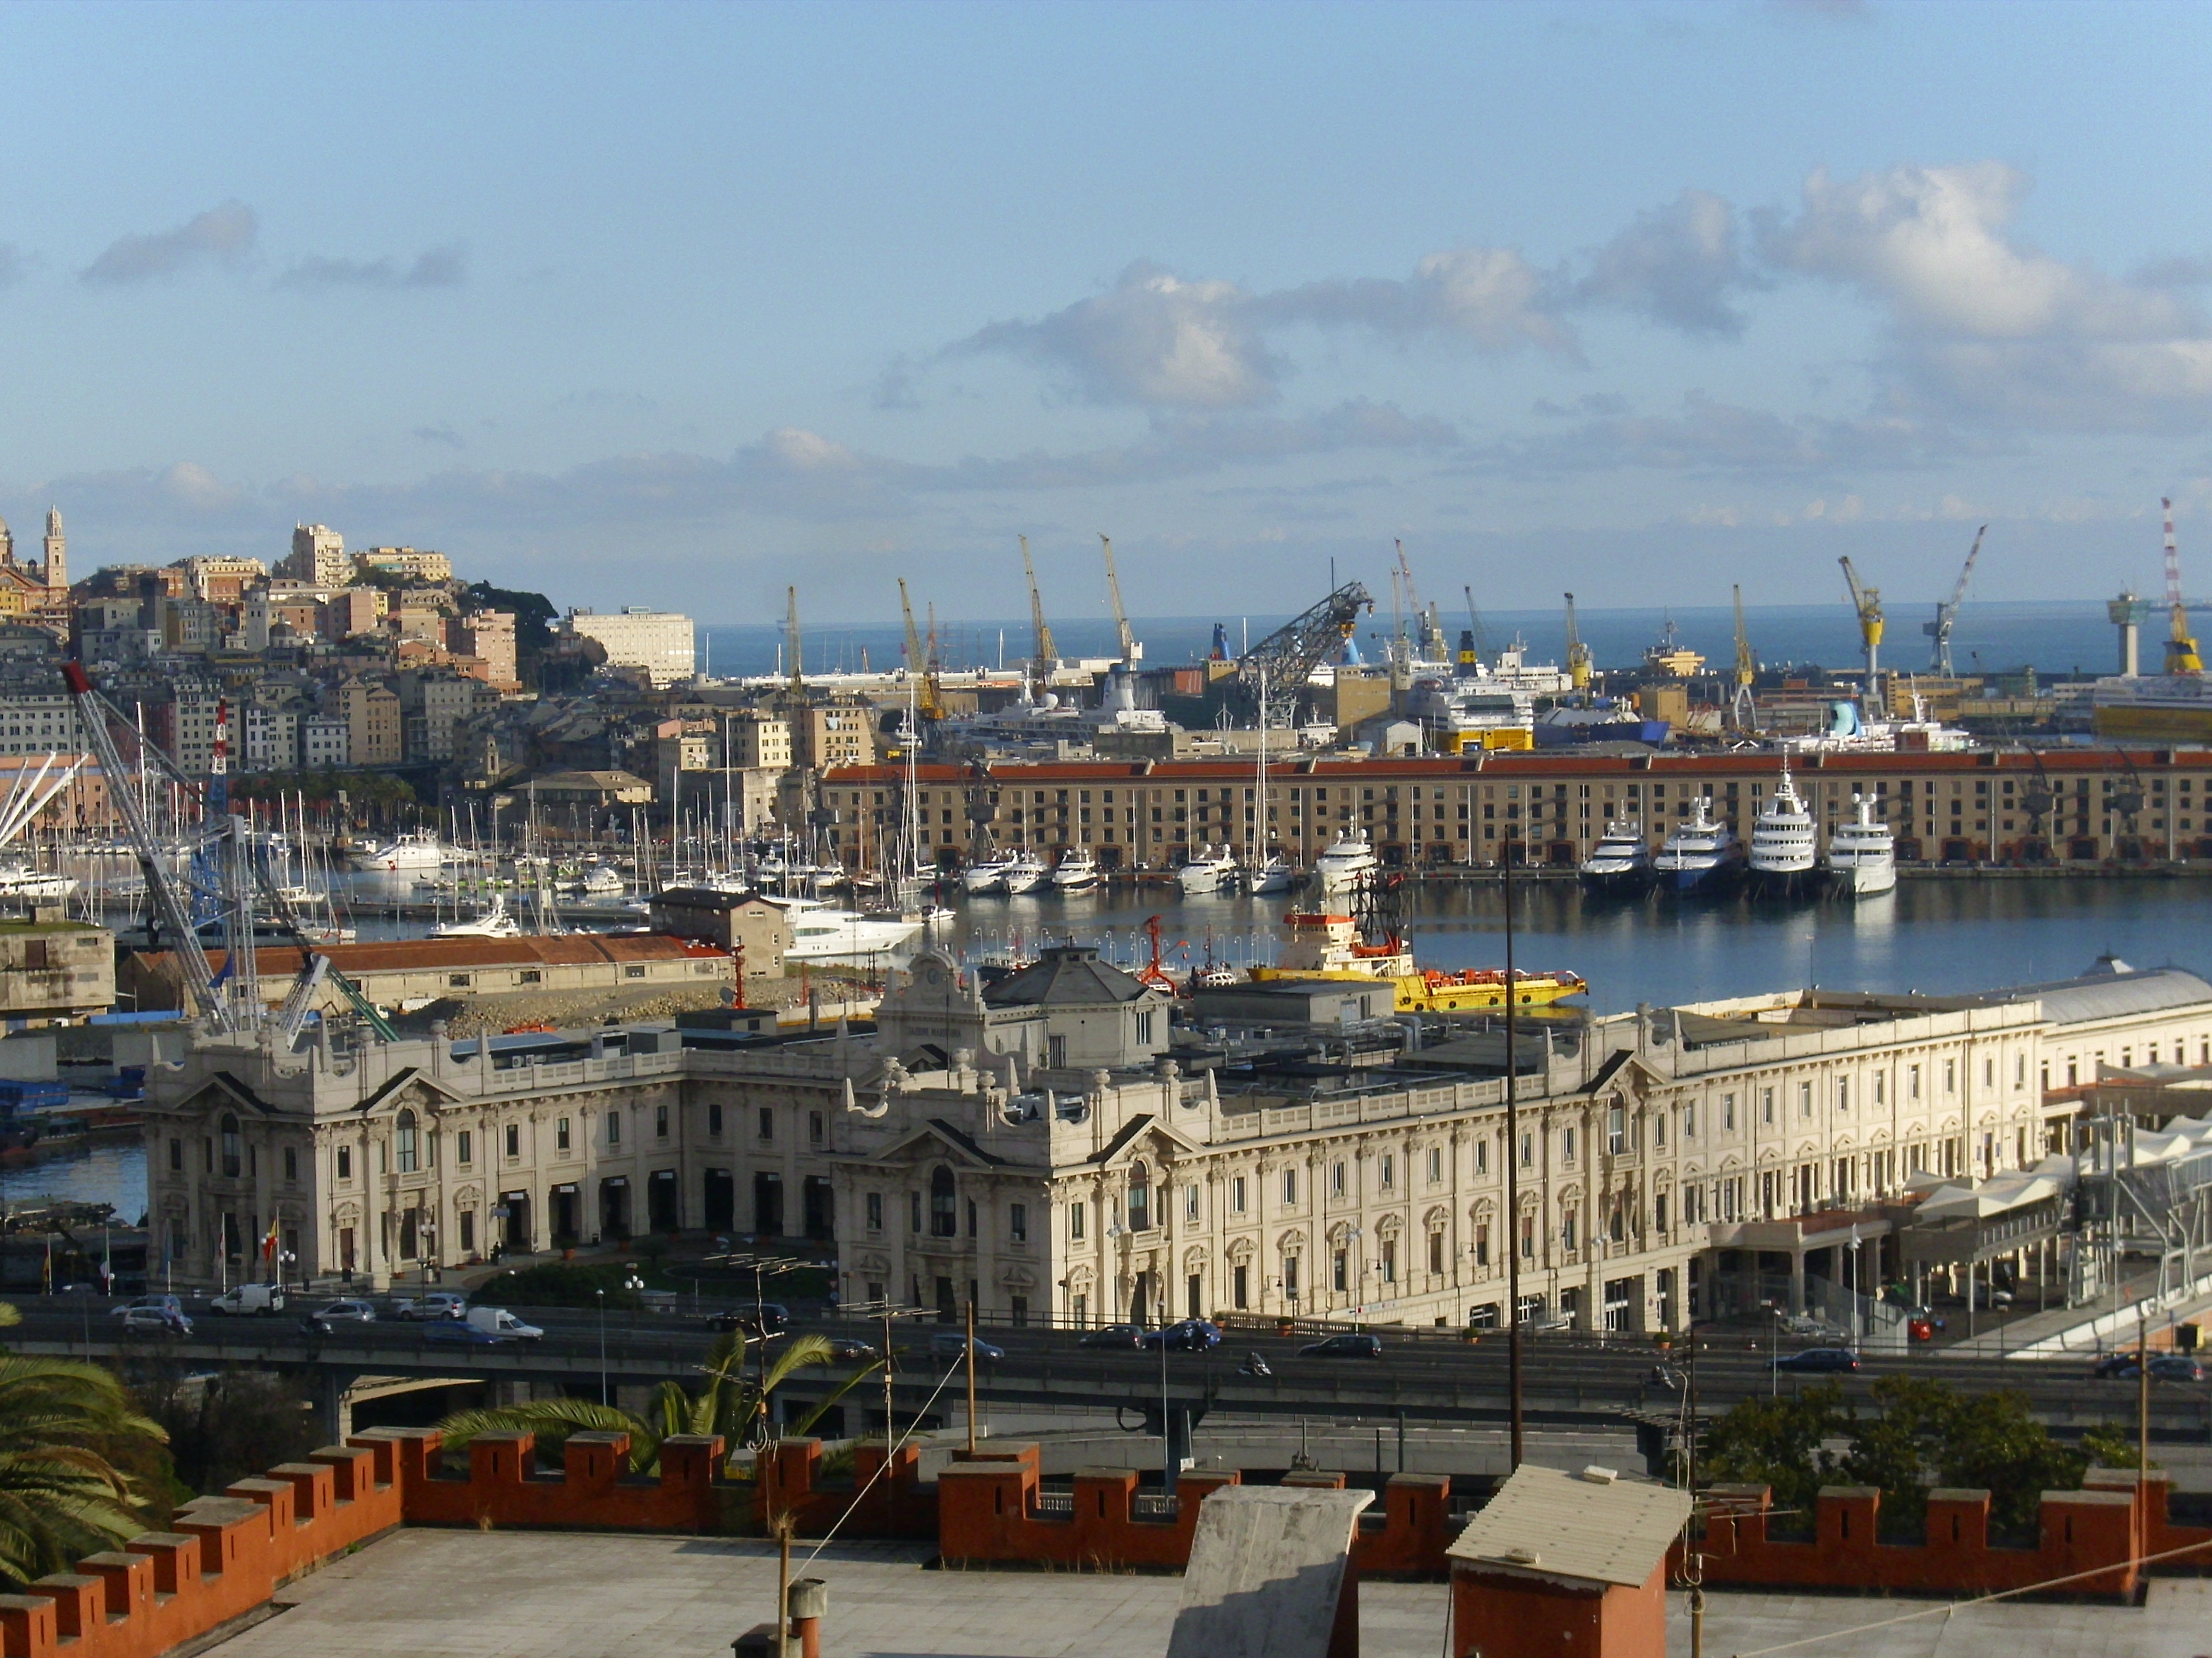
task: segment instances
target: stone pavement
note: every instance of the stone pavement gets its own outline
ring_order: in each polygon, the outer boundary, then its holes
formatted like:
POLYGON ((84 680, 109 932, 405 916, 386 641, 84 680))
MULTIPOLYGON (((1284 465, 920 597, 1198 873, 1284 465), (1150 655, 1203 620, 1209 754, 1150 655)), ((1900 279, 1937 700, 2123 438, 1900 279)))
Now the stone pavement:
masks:
MULTIPOLYGON (((735 1635, 772 1617, 777 1561, 759 1542, 606 1534, 404 1529, 278 1592, 291 1608, 220 1645, 221 1658, 294 1658, 303 1652, 363 1658, 724 1658, 735 1635)), ((810 1566, 805 1544, 793 1552, 793 1576, 820 1576, 830 1584, 823 1643, 826 1658, 1163 1658, 1182 1591, 1180 1577, 1028 1572, 942 1572, 922 1568, 927 1551, 912 1546, 833 1544, 810 1566)), ((2196 1658, 2212 1652, 2212 1579, 2159 1580, 2145 1610, 2094 1605, 2007 1603, 1797 1648, 1811 1658, 2020 1658, 2026 1652, 2079 1658, 2196 1658)), ((1929 1607, 1922 1601, 1729 1594, 1711 1596, 1705 1652, 1726 1658, 1929 1607)), ((1444 1586, 1368 1582, 1361 1586, 1363 1658, 1436 1658, 1443 1649, 1444 1586)), ((1670 1597, 1670 1652, 1688 1652, 1686 1615, 1680 1595, 1670 1597)))

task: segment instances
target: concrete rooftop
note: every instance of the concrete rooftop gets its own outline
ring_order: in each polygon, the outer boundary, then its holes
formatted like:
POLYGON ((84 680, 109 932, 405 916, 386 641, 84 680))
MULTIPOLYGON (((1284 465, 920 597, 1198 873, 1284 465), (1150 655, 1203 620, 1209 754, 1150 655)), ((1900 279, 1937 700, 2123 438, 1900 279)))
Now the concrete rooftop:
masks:
MULTIPOLYGON (((623 1535, 405 1529, 278 1591, 287 1610, 220 1645, 221 1658, 291 1658, 306 1652, 340 1652, 360 1658, 724 1658, 735 1636, 772 1616, 777 1561, 759 1542, 623 1535)), ((810 1544, 793 1551, 793 1576, 820 1576, 830 1584, 823 1649, 833 1658, 950 1655, 988 1658, 1163 1658, 1182 1590, 1178 1576, 926 1571, 927 1550, 912 1545, 833 1544, 809 1567, 810 1544)), ((1941 1602, 1731 1593, 1710 1597, 1706 1652, 1739 1655, 1924 1610, 1925 1619, 1796 1649, 1810 1658, 2018 1658, 2021 1652, 2063 1652, 2074 1658, 2192 1658, 2206 1651, 2212 1623, 2212 1579, 2159 1579, 2143 1610, 2096 1605, 2007 1603, 1942 1616, 1941 1602)), ((1444 1585, 1365 1582, 1360 1587, 1364 1658, 1434 1658, 1443 1649, 1444 1585)), ((1670 1596, 1670 1653, 1689 1650, 1683 1597, 1670 1596)))

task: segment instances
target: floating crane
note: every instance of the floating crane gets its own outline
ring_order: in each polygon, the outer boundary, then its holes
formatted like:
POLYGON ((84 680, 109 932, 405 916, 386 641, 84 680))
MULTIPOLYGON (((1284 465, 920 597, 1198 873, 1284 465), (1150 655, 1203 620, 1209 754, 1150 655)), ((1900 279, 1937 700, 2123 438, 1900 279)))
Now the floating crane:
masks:
POLYGON ((795 586, 787 587, 787 684, 789 691, 795 695, 803 695, 803 671, 799 619, 795 586))
POLYGON ((1036 662, 1040 689, 1048 684, 1058 660, 1057 652, 1045 614, 1027 539, 1025 535, 1018 537, 1030 592, 1033 624, 1036 662))
POLYGON ((2161 499, 2164 513, 2164 551, 2167 601, 2170 610, 2170 638, 2166 644, 2165 671, 2171 675, 2203 673, 2203 666, 2196 641, 2190 631, 2186 604, 2183 597, 2178 550, 2170 499, 2161 499))
POLYGON ((1567 671, 1572 689, 1578 692, 1586 690, 1590 683, 1593 673, 1593 664, 1590 652, 1582 641, 1578 633, 1574 595, 1571 592, 1565 594, 1567 671))
POLYGON ((1938 604, 1935 620, 1923 624, 1923 629, 1932 640, 1930 671, 1948 677, 1954 675, 1951 641, 1956 614, 1965 595, 1986 530, 1986 524, 1978 530, 1949 599, 1938 604))
POLYGON ((1747 635, 1740 585, 1733 587, 1735 641, 1734 688, 1729 709, 1729 723, 1741 732, 1755 733, 1757 730, 1755 706, 1752 691, 1756 674, 1755 659, 1747 635))
POLYGON ((1862 585, 1847 555, 1838 559, 1856 614, 1866 658, 1866 689, 1869 698, 1875 693, 1879 650, 1885 628, 1879 589, 1862 585))
POLYGON ((1108 587, 1116 626, 1121 661, 1125 668, 1133 670, 1138 652, 1133 632, 1126 614, 1121 596, 1109 537, 1102 532, 1099 537, 1102 543, 1108 587))
POLYGON ((1263 729, 1291 726, 1312 672, 1331 652, 1340 648, 1352 634, 1360 614, 1373 610, 1374 601, 1364 586, 1356 580, 1345 584, 1252 647, 1238 659, 1234 695, 1243 713, 1255 716, 1263 729))
POLYGON ((933 653, 926 653, 915 619, 906 581, 902 576, 898 580, 904 624, 909 677, 916 683, 916 710, 921 719, 933 722, 941 719, 944 711, 933 653))

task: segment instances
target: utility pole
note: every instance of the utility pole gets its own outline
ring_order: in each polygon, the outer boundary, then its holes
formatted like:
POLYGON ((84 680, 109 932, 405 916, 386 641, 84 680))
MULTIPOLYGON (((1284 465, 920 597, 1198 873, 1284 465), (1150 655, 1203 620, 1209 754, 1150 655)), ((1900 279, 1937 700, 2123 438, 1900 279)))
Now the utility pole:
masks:
POLYGON ((975 1305, 972 1296, 966 1305, 966 1339, 964 1360, 966 1372, 967 1418, 967 1457, 973 1461, 976 1453, 976 1390, 975 1354, 975 1305))
POLYGON ((1505 1242, 1508 1254, 1509 1319, 1510 1472, 1518 1470, 1524 1455, 1523 1385, 1523 1342, 1520 1288, 1520 1224, 1517 1173, 1519 1156, 1517 1102, 1516 987, 1514 978, 1514 941, 1512 824, 1509 820, 1502 843, 1504 908, 1505 1022, 1504 1026, 1507 1214, 1505 1242))

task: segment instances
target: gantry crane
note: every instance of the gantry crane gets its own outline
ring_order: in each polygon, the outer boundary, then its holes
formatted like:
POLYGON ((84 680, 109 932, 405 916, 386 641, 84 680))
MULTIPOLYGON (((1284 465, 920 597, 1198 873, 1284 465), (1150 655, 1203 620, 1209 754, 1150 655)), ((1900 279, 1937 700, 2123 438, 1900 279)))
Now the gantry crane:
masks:
POLYGON ((1755 733, 1757 730, 1755 704, 1752 692, 1756 675, 1755 658, 1747 635, 1740 585, 1733 587, 1735 645, 1734 686, 1729 709, 1729 722, 1739 732, 1755 733))
POLYGON ((803 671, 799 619, 795 586, 787 587, 787 684, 789 691, 795 695, 803 695, 803 671))
POLYGON ((1861 585, 1848 555, 1839 559, 1856 615, 1866 658, 1866 690, 1870 700, 1876 693, 1879 649, 1885 629, 1878 588, 1861 585))
POLYGON ((1935 620, 1923 624, 1923 631, 1932 638, 1930 671, 1949 677, 1954 674, 1951 641, 1957 610, 1962 602, 1988 526, 1984 524, 1978 531, 1948 601, 1939 602, 1935 620))
POLYGON ((2166 646, 2165 671, 2169 674, 2202 674, 2203 665, 2196 641, 2189 630, 2186 604, 2182 593, 2178 551, 2170 499, 2161 499, 2164 513, 2164 547, 2167 601, 2170 610, 2170 637, 2166 646))
POLYGON ((1124 608, 1109 537, 1100 534, 1109 597, 1116 625, 1121 659, 1125 669, 1133 670, 1138 649, 1124 608))
POLYGON ((1036 662, 1040 689, 1049 683, 1058 660, 1056 649, 1045 614, 1027 539, 1025 535, 1018 537, 1029 588, 1032 614, 1036 662))
POLYGON ((933 722, 943 718, 943 708, 934 653, 926 653, 915 622, 906 581, 902 576, 898 580, 904 625, 908 676, 916 686, 916 710, 921 719, 933 722))
POLYGON ((1566 645, 1566 666, 1572 689, 1578 692, 1587 690, 1593 676, 1593 663, 1590 652, 1582 641, 1578 632, 1574 594, 1571 592, 1565 594, 1566 645))

